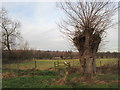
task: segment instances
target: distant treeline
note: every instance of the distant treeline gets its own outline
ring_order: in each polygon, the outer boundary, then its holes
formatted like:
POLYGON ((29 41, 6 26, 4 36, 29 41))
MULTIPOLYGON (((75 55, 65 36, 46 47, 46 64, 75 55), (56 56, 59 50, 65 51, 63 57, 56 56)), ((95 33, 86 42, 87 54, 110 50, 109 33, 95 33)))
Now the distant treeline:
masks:
POLYGON ((9 62, 16 61, 21 61, 35 59, 65 59, 70 58, 68 59, 78 58, 78 53, 77 52, 67 51, 48 51, 34 50, 13 50, 10 52, 6 51, 8 50, 3 50, 2 53, 2 60, 3 62, 7 62, 11 61, 9 62))
MULTIPOLYGON (((66 51, 48 51, 34 50, 13 50, 10 52, 6 51, 8 50, 3 50, 2 53, 2 59, 3 63, 7 62, 18 61, 30 60, 35 59, 75 59, 79 58, 79 54, 78 52, 66 51)), ((120 53, 114 52, 110 53, 112 52, 99 52, 98 54, 97 52, 96 58, 118 58, 118 57, 120 54, 120 53)))

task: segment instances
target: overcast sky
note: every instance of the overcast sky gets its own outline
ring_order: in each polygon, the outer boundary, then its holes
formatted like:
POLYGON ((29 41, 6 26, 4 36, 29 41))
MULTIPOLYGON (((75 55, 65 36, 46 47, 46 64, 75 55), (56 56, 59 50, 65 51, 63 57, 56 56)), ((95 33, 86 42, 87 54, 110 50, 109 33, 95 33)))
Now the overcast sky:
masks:
MULTIPOLYGON (((23 38, 28 41, 30 47, 35 49, 46 50, 74 50, 74 49, 68 40, 64 38, 62 34, 60 32, 58 27, 56 23, 60 22, 62 17, 64 17, 64 15, 60 10, 56 8, 56 3, 54 2, 18 2, 5 2, 1 4, 3 5, 1 6, 5 7, 8 11, 8 15, 9 13, 10 18, 20 21, 22 25, 21 24, 21 29, 20 31, 23 38)), ((104 44, 106 44, 101 47, 100 51, 118 51, 118 29, 117 25, 112 28, 108 30, 106 39, 105 40, 104 44)), ((118 18, 117 13, 116 16, 115 20, 119 19, 118 18)))

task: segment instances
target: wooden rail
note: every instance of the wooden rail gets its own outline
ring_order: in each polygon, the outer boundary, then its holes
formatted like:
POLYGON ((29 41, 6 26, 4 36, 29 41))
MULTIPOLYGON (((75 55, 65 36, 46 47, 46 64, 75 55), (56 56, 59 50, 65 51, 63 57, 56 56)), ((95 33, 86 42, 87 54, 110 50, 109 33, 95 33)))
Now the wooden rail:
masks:
POLYGON ((61 67, 59 66, 67 66, 69 69, 71 67, 70 62, 63 61, 65 62, 54 62, 54 68, 57 69, 61 67))

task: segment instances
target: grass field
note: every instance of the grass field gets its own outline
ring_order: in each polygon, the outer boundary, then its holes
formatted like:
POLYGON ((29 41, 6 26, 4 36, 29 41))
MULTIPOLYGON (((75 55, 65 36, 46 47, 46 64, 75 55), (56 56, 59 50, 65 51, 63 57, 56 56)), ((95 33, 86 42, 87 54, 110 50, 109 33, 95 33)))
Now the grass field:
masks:
MULTIPOLYGON (((118 88, 118 80, 118 74, 104 75, 97 75, 95 79, 89 82, 77 82, 81 77, 80 73, 75 73, 68 75, 66 79, 66 83, 62 85, 59 85, 57 82, 62 78, 57 72, 53 71, 46 70, 49 68, 54 67, 54 62, 58 62, 58 61, 62 63, 62 62, 67 61, 65 62, 70 62, 71 66, 79 66, 80 64, 78 59, 70 59, 68 60, 40 60, 28 61, 20 63, 19 64, 19 68, 21 69, 19 75, 18 74, 18 63, 8 64, 4 64, 3 67, 3 75, 8 78, 3 78, 2 85, 3 88, 118 88), (34 66, 35 61, 36 61, 37 67, 38 70, 34 72, 34 71, 22 69, 23 68, 33 68, 34 66)), ((96 62, 96 66, 100 66, 100 60, 102 65, 107 64, 112 64, 117 63, 118 59, 112 58, 108 59, 97 59, 96 62)))
MULTIPOLYGON (((54 62, 59 62, 63 63, 64 61, 69 62, 70 62, 71 66, 79 66, 80 64, 79 59, 69 59, 67 60, 36 60, 37 69, 42 70, 48 69, 49 68, 54 67, 54 62)), ((112 64, 116 63, 118 59, 116 58, 111 58, 109 59, 97 59, 96 62, 96 66, 100 66, 100 62, 101 60, 101 65, 107 64, 111 64, 112 62, 112 64)), ((33 68, 35 66, 34 62, 35 64, 35 60, 33 61, 28 61, 20 63, 19 62, 19 67, 22 68, 33 68)), ((3 68, 7 68, 16 69, 18 68, 18 63, 13 63, 15 64, 7 64, 3 65, 3 68)))
POLYGON ((67 76, 66 83, 64 85, 60 85, 56 83, 61 79, 61 76, 60 76, 54 72, 52 71, 38 71, 39 74, 36 76, 37 75, 33 76, 32 75, 26 76, 16 77, 3 79, 3 83, 2 84, 3 88, 118 88, 118 84, 119 86, 120 84, 116 83, 116 82, 118 79, 118 75, 115 74, 111 75, 98 75, 97 78, 96 76, 97 80, 94 80, 89 83, 75 82, 75 80, 80 78, 80 74, 72 74, 67 76), (95 82, 93 83, 91 82, 96 81, 96 84, 95 82))

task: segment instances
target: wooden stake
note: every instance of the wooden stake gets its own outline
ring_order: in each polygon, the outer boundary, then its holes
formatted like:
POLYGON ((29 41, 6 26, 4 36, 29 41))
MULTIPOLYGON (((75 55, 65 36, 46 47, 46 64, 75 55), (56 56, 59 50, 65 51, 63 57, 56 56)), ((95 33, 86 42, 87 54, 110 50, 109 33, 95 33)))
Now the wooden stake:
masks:
POLYGON ((101 73, 101 67, 102 65, 100 60, 100 62, 100 75, 101 73))
POLYGON ((19 70, 20 72, 19 66, 19 62, 17 66, 18 68, 18 77, 19 75, 19 70))

